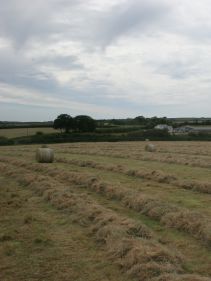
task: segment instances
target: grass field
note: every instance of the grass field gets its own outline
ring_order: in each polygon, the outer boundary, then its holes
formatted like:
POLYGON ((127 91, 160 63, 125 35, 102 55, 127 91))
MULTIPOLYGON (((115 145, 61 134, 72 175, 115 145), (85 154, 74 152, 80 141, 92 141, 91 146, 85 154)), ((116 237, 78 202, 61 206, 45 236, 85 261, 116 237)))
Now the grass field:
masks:
POLYGON ((35 152, 38 146, 0 147, 0 280, 9 281, 61 280, 94 281, 127 281, 131 280, 148 281, 211 281, 211 143, 199 142, 155 142, 158 151, 152 153, 144 150, 145 142, 126 142, 122 143, 82 143, 51 145, 55 153, 55 162, 51 164, 40 164, 35 162, 35 152))
POLYGON ((4 129, 0 129, 0 136, 7 137, 7 138, 11 138, 27 136, 34 135, 38 132, 47 133, 54 133, 59 131, 49 127, 44 128, 40 128, 40 127, 38 128, 22 128, 4 129))

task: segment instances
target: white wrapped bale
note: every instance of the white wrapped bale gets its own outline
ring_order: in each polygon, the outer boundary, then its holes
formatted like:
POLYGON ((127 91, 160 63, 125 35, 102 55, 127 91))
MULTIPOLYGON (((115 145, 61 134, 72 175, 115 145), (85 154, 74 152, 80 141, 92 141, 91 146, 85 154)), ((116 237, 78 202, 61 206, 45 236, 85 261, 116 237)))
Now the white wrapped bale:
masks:
POLYGON ((36 154, 36 158, 37 162, 42 163, 52 163, 54 160, 54 153, 52 149, 48 148, 38 148, 36 154))
POLYGON ((153 144, 148 144, 145 146, 145 150, 149 152, 155 152, 156 150, 156 146, 153 144))

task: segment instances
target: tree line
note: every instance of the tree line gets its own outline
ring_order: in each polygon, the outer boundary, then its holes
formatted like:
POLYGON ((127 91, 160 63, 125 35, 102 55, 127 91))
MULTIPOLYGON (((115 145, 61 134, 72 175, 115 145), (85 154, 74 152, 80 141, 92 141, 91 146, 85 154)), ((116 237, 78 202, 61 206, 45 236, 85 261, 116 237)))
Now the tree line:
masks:
POLYGON ((60 129, 62 133, 63 132, 68 133, 71 131, 78 132, 94 132, 96 128, 96 124, 97 125, 95 120, 89 116, 85 115, 81 115, 74 117, 73 117, 68 114, 61 114, 54 120, 53 124, 53 128, 56 129, 60 129))
POLYGON ((53 127, 56 129, 60 129, 61 131, 66 133, 71 132, 91 132, 98 131, 103 129, 103 133, 105 128, 109 128, 108 133, 112 133, 112 127, 114 132, 122 132, 124 126, 124 132, 135 131, 135 125, 143 130, 147 130, 154 129, 156 125, 161 124, 171 125, 171 126, 175 127, 187 125, 211 125, 211 120, 204 120, 200 118, 196 120, 194 119, 188 121, 182 122, 177 122, 177 119, 173 120, 166 117, 156 117, 156 116, 149 118, 142 116, 138 116, 134 118, 118 119, 107 119, 95 120, 91 117, 86 115, 79 115, 75 117, 72 117, 68 114, 61 114, 53 121, 53 127), (134 126, 134 128, 131 127, 134 126))

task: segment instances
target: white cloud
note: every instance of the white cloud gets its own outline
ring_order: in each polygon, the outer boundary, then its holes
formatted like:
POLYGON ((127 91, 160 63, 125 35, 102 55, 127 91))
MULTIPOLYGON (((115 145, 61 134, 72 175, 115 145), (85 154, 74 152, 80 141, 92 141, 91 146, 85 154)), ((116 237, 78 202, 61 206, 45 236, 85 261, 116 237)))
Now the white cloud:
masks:
MULTIPOLYGON (((0 102, 10 103, 14 103, 22 105, 30 105, 39 106, 47 108, 52 108, 63 109, 67 109, 71 112, 75 112, 76 115, 78 111, 79 112, 84 112, 87 114, 91 111, 95 116, 99 116, 101 114, 112 116, 112 113, 114 109, 103 105, 97 105, 89 103, 80 102, 76 102, 70 99, 56 98, 52 97, 50 93, 43 95, 43 93, 37 91, 33 91, 28 89, 14 87, 6 84, 0 83, 0 102)), ((120 109, 119 112, 120 114, 120 109)))
POLYGON ((121 115, 129 116, 133 110, 139 114, 144 106, 153 116, 157 108, 165 110, 166 106, 175 107, 175 113, 171 111, 174 116, 178 113, 178 106, 181 106, 184 115, 190 114, 192 108, 191 116, 199 112, 194 103, 201 104, 201 115, 207 113, 207 104, 211 102, 211 98, 209 93, 211 69, 210 39, 211 31, 211 20, 210 16, 211 4, 208 0, 195 1, 185 0, 116 0, 92 0, 84 1, 52 0, 29 2, 25 0, 8 0, 0 6, 0 80, 1 86, 0 90, 1 102, 41 105, 41 99, 51 106, 57 106, 67 108, 73 106, 75 111, 89 111, 90 115, 102 112, 112 115, 121 115))

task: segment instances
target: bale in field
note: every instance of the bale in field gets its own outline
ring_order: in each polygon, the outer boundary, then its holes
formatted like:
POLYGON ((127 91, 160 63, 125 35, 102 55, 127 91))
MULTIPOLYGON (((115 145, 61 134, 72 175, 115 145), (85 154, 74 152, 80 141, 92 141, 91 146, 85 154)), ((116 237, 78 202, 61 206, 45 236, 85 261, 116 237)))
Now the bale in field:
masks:
POLYGON ((54 160, 54 153, 52 149, 48 148, 38 148, 36 152, 36 158, 37 162, 42 163, 52 163, 54 160))
POLYGON ((148 143, 147 145, 146 143, 145 149, 146 151, 151 152, 155 152, 156 150, 156 146, 153 144, 148 143))

